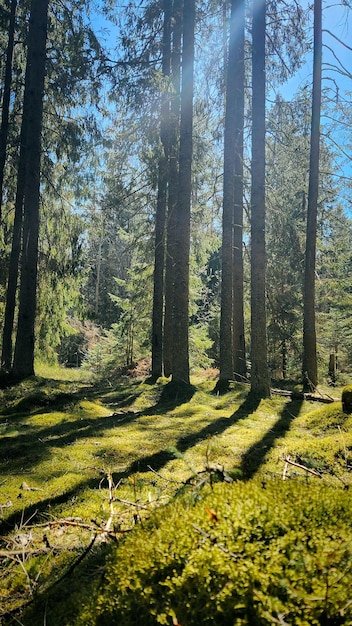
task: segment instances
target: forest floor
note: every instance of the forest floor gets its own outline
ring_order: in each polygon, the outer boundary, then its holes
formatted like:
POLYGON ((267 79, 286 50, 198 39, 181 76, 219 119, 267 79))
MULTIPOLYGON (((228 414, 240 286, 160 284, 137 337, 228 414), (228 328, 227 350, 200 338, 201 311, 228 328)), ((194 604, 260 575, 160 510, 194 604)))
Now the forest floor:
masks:
MULTIPOLYGON (((25 608, 64 580, 71 580, 83 559, 94 568, 102 567, 110 544, 130 532, 156 508, 170 501, 188 485, 197 485, 214 480, 247 480, 255 475, 283 479, 299 477, 347 490, 352 484, 352 445, 351 418, 343 414, 340 401, 327 404, 273 394, 271 399, 260 400, 250 397, 248 385, 233 383, 228 393, 221 396, 214 395, 215 377, 214 372, 192 377, 193 395, 189 400, 162 401, 162 392, 167 382, 164 378, 153 384, 133 371, 115 380, 93 380, 90 376, 71 370, 45 371, 38 376, 0 392, 0 624, 33 624, 22 617, 25 608)), ((339 398, 341 389, 335 388, 332 395, 339 398)), ((44 616, 38 623, 46 623, 44 616)))

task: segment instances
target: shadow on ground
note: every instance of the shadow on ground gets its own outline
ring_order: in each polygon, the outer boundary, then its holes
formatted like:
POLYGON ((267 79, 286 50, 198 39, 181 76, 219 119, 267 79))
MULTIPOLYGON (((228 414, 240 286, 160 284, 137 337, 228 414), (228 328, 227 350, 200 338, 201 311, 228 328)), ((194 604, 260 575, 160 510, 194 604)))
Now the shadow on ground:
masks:
POLYGON ((241 465, 242 474, 245 479, 249 479, 254 476, 264 462, 267 455, 274 446, 276 440, 284 436, 290 428, 292 422, 299 414, 303 403, 303 399, 293 399, 286 404, 279 418, 272 428, 266 433, 260 441, 252 445, 245 453, 242 458, 241 465))

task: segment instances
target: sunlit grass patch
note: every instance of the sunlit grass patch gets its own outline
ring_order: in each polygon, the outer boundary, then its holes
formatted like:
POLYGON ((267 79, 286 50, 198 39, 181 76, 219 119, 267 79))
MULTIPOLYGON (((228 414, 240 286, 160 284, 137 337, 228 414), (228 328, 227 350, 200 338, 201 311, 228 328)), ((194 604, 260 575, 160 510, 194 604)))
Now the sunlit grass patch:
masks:
POLYGON ((37 376, 47 379, 51 379, 60 381, 75 382, 92 382, 96 378, 93 372, 79 368, 65 368, 65 366, 49 364, 36 360, 35 365, 35 372, 37 376))

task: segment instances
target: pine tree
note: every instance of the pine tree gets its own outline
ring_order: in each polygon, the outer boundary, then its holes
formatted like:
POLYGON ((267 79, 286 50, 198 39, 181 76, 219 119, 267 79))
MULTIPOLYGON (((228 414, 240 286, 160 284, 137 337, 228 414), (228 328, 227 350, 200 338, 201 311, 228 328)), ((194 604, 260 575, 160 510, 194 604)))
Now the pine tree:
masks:
POLYGON ((320 121, 321 99, 322 53, 322 9, 321 0, 314 0, 314 37, 313 70, 312 110, 311 127, 311 138, 307 219, 305 265, 304 288, 303 350, 303 359, 302 368, 304 388, 308 390, 315 388, 318 382, 316 343, 315 305, 315 280, 316 246, 317 217, 318 203, 319 175, 320 145, 320 121))
POLYGON ((252 12, 252 152, 251 175, 251 391, 263 397, 270 396, 270 389, 267 358, 266 298, 266 278, 265 209, 265 80, 265 44, 266 22, 266 3, 261 0, 253 0, 252 12))
POLYGON ((155 221, 155 245, 153 303, 152 326, 152 377, 156 379, 163 374, 163 324, 165 251, 168 185, 168 181, 170 142, 169 137, 170 115, 170 106, 169 85, 171 54, 171 30, 172 4, 170 0, 164 0, 164 18, 162 52, 162 73, 165 80, 161 97, 160 118, 160 137, 161 143, 158 170, 158 191, 155 221))
POLYGON ((179 163, 179 176, 176 221, 175 246, 174 305, 174 324, 173 343, 172 382, 185 384, 189 385, 189 345, 188 341, 189 313, 189 263, 190 241, 190 228, 192 152, 193 140, 193 87, 194 55, 195 0, 184 1, 183 16, 182 78, 181 101, 180 134, 179 163))
POLYGON ((28 69, 28 82, 23 104, 24 114, 27 118, 28 122, 25 141, 30 150, 26 149, 25 166, 25 182, 23 240, 18 322, 12 374, 17 378, 23 378, 34 374, 34 330, 36 306, 37 271, 38 254, 40 181, 41 139, 46 52, 49 0, 32 0, 31 6, 28 41, 27 63, 28 69))

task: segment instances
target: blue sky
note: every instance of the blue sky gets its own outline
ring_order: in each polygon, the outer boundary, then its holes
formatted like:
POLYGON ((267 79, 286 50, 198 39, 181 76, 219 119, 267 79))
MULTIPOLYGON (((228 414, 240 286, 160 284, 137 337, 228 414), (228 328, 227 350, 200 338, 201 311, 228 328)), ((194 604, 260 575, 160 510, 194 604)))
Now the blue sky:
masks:
MULTIPOLYGON (((341 91, 352 90, 352 50, 347 49, 343 44, 352 47, 352 10, 350 10, 340 2, 334 3, 326 2, 323 6, 323 74, 324 86, 333 85, 332 78, 336 83, 341 91), (336 55, 342 64, 351 74, 350 79, 344 76, 333 69, 330 64, 337 66, 342 70, 334 54, 336 55), (343 43, 337 41, 339 38, 343 43)), ((282 93, 293 93, 297 88, 312 84, 312 55, 308 55, 305 63, 299 71, 282 89, 282 93)), ((313 19, 313 9, 312 11, 312 21, 313 19)), ((312 25, 312 35, 313 33, 313 23, 312 25)))

